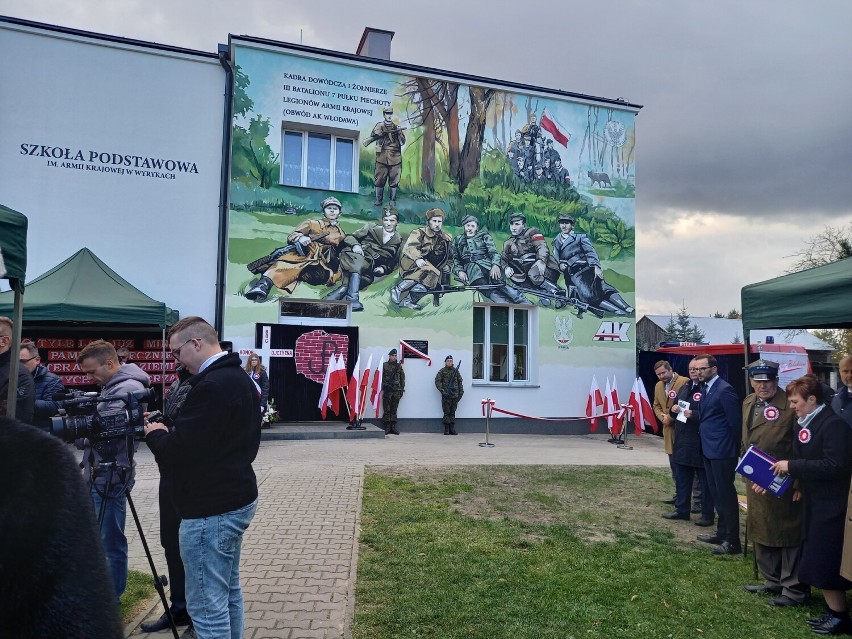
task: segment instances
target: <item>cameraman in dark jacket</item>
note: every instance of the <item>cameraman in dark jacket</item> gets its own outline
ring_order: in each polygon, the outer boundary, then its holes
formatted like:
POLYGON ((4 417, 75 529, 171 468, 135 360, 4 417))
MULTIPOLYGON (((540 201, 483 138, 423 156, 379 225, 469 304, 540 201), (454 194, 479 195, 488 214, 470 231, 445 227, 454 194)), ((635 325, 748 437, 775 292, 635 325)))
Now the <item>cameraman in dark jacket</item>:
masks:
POLYGON ((175 498, 180 516, 180 552, 186 575, 187 609, 200 639, 242 635, 244 617, 242 594, 238 579, 239 559, 243 535, 256 512, 258 491, 252 465, 259 447, 261 430, 260 398, 255 385, 242 369, 239 354, 222 352, 214 327, 199 317, 187 317, 174 325, 169 332, 169 347, 173 356, 193 374, 187 382, 191 387, 170 432, 165 423, 152 422, 145 425, 146 441, 160 467, 173 474, 175 498))
POLYGON ((20 347, 20 362, 32 375, 35 386, 35 393, 34 416, 32 420, 33 425, 44 428, 51 426, 50 417, 57 415, 61 405, 52 398, 56 395, 65 393, 65 388, 59 376, 49 371, 47 367, 41 363, 39 351, 33 341, 23 341, 20 347))

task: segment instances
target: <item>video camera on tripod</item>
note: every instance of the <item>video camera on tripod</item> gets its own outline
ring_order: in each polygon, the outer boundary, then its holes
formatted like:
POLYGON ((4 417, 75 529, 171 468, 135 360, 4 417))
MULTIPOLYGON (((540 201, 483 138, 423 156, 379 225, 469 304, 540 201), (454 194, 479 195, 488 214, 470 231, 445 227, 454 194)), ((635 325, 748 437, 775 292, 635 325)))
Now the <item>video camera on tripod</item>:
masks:
MULTIPOLYGON (((97 393, 72 390, 65 393, 55 395, 53 399, 61 404, 60 414, 51 418, 50 433, 71 444, 78 439, 86 438, 95 443, 128 437, 141 438, 144 434, 144 404, 156 397, 153 389, 143 389, 137 391, 129 392, 122 396, 101 397, 97 393), (98 411, 98 405, 102 402, 114 402, 119 400, 125 404, 122 408, 98 411)), ((157 421, 159 413, 149 415, 148 421, 157 421)))

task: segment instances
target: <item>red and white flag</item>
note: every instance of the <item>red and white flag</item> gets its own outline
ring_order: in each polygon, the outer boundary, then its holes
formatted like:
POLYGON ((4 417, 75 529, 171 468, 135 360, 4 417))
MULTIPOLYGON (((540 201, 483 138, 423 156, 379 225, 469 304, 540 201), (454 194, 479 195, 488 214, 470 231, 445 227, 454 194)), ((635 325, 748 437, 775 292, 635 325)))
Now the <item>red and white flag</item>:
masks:
POLYGON ((356 416, 360 418, 363 416, 366 406, 372 361, 372 353, 369 358, 365 369, 362 374, 359 389, 359 402, 356 416))
POLYGON ((637 378, 638 386, 640 393, 640 397, 642 409, 643 419, 652 429, 655 434, 658 430, 658 427, 656 418, 644 384, 641 378, 637 378))
POLYGON ((346 391, 346 399, 348 404, 350 419, 354 421, 358 409, 360 398, 360 354, 359 354, 346 391))
MULTIPOLYGON (((611 388, 608 375, 606 379, 605 391, 603 397, 603 414, 611 413, 611 388)), ((607 426, 609 431, 612 432, 613 427, 612 416, 607 416, 606 419, 607 426)))
POLYGON ((656 419, 653 413, 653 409, 648 398, 648 396, 641 378, 637 378, 634 382, 628 402, 632 408, 633 413, 635 433, 637 436, 641 435, 644 424, 648 424, 656 432, 657 430, 656 419))
POLYGON ((597 429, 597 420, 595 416, 600 414, 599 407, 603 407, 603 397, 595 376, 593 376, 589 393, 587 400, 586 411, 586 416, 590 418, 590 431, 594 433, 597 429))
POLYGON ((326 419, 327 410, 330 409, 337 416, 340 410, 340 399, 338 391, 346 386, 345 364, 343 362, 342 354, 337 357, 332 357, 329 361, 325 375, 322 389, 318 406, 320 408, 322 419, 326 419))
POLYGON ((370 397, 370 402, 373 407, 375 415, 378 419, 379 415, 379 408, 381 404, 383 369, 384 359, 384 355, 383 355, 374 374, 373 379, 370 397))
POLYGON ((552 134, 556 141, 566 148, 571 137, 570 132, 550 114, 546 107, 542 114, 540 122, 540 127, 552 134))
POLYGON ((616 412, 616 414, 608 418, 608 424, 611 435, 616 436, 620 434, 623 428, 624 412, 625 412, 623 408, 621 408, 617 387, 616 377, 613 375, 610 398, 610 412, 616 412))

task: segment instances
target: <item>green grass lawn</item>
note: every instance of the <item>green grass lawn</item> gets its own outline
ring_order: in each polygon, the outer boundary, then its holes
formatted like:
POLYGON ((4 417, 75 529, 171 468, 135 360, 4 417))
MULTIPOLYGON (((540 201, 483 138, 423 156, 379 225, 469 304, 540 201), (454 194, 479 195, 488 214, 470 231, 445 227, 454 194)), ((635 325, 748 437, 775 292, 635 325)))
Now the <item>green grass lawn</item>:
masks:
POLYGON ((822 613, 822 603, 800 609, 776 609, 765 605, 765 597, 744 592, 741 585, 755 582, 751 557, 712 557, 709 545, 695 541, 695 534, 708 531, 682 521, 665 521, 659 516, 671 508, 659 502, 672 494, 668 469, 608 467, 499 467, 431 469, 372 469, 365 480, 353 639, 486 637, 493 638, 567 639, 584 637, 667 638, 694 637, 776 639, 814 636, 802 621, 822 613))
POLYGON ((153 582, 153 576, 149 573, 144 573, 134 570, 130 570, 128 574, 128 579, 126 588, 121 598, 121 611, 123 623, 128 623, 146 607, 150 605, 154 596, 156 596, 156 591, 153 582))

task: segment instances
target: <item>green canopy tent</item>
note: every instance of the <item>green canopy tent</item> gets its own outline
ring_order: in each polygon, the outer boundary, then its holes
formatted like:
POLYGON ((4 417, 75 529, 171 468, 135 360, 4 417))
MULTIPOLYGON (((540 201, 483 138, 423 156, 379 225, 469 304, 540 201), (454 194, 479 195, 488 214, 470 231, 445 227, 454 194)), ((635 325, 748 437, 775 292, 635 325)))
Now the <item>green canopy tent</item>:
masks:
MULTIPOLYGON (((28 220, 24 215, 0 204, 0 278, 8 279, 12 290, 6 294, 12 299, 7 312, 0 311, 0 315, 10 314, 13 323, 12 340, 10 350, 13 355, 19 352, 22 326, 21 315, 27 259, 26 243, 28 220)), ((7 403, 7 412, 9 417, 15 418, 18 371, 20 364, 18 357, 11 357, 10 364, 7 403)))
POLYGON ((745 353, 749 353, 749 332, 754 329, 839 328, 852 328, 852 258, 846 258, 831 263, 743 287, 741 291, 742 317, 745 353))
MULTIPOLYGON (((22 321, 32 328, 41 325, 47 326, 68 325, 89 326, 93 325, 112 326, 118 325, 136 330, 159 330, 165 345, 165 328, 175 323, 180 314, 146 295, 121 277, 87 248, 83 248, 62 263, 27 284, 26 303, 23 308, 22 321)), ((13 304, 11 292, 0 293, 0 316, 10 311, 13 304)), ((163 371, 167 363, 164 345, 162 352, 163 371)), ((22 325, 20 319, 16 325, 22 325)))

